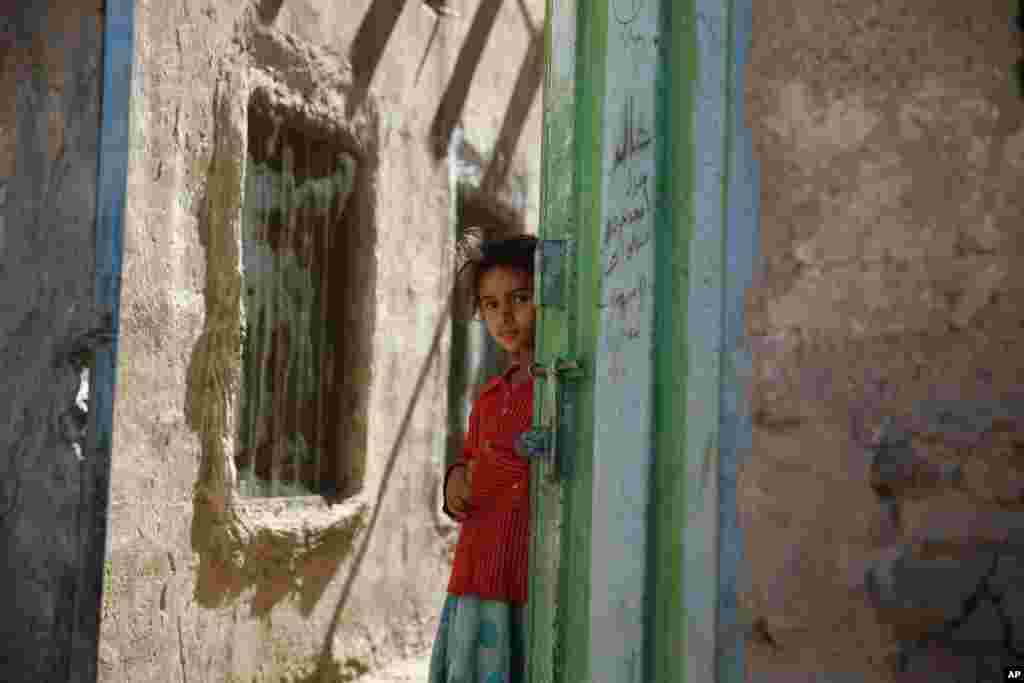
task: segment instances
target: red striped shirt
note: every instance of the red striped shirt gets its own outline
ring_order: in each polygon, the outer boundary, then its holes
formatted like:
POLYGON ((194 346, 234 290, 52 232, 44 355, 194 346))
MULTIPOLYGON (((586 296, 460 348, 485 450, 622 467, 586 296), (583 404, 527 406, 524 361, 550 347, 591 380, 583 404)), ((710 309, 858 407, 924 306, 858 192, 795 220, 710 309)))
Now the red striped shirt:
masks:
POLYGON ((463 451, 463 462, 475 461, 469 504, 474 512, 462 523, 448 590, 451 595, 475 595, 483 599, 525 604, 527 596, 530 503, 529 498, 529 466, 526 460, 514 452, 515 439, 523 432, 531 428, 534 378, 518 384, 509 383, 506 376, 498 376, 485 385, 473 408, 463 451), (491 442, 491 450, 483 448, 487 442, 491 442))

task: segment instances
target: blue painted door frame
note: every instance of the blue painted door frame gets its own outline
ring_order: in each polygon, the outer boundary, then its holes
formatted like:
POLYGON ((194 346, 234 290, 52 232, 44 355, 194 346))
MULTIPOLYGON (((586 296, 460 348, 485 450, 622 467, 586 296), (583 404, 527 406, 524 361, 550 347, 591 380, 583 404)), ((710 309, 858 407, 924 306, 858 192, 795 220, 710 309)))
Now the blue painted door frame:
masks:
POLYGON ((82 558, 85 564, 83 573, 92 583, 83 587, 82 597, 78 602, 69 680, 78 683, 94 683, 97 679, 99 632, 102 611, 104 575, 107 556, 114 400, 123 246, 123 219, 126 199, 128 164, 130 148, 130 112, 134 55, 134 18, 135 0, 106 0, 104 17, 103 72, 95 234, 95 272, 94 295, 96 309, 105 323, 110 342, 97 350, 90 376, 90 421, 88 433, 88 480, 83 483, 86 494, 92 496, 94 515, 83 519, 81 525, 82 558))

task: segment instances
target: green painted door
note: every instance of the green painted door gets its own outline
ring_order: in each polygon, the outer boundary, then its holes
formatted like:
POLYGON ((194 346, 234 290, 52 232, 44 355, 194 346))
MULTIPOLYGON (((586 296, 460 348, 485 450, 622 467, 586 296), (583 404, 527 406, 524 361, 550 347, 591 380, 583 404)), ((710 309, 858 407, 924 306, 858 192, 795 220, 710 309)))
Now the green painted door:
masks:
MULTIPOLYGON (((591 4, 583 0, 549 0, 547 5, 541 239, 565 240, 564 275, 560 306, 541 300, 535 361, 547 366, 559 357, 574 359, 583 367, 583 378, 561 386, 557 462, 532 465, 531 481, 533 538, 528 609, 529 627, 528 664, 531 681, 588 681, 587 658, 575 656, 588 644, 591 487, 591 452, 593 424, 593 377, 597 324, 597 269, 598 247, 595 234, 583 229, 594 198, 578 191, 578 183, 588 183, 597 164, 597 147, 583 148, 578 141, 592 137, 600 119, 579 103, 593 98, 593 79, 599 72, 583 59, 577 68, 577 56, 590 48, 591 36, 579 33, 581 13, 585 16, 591 4)), ((534 416, 541 417, 546 391, 538 384, 534 416)), ((548 285, 539 271, 538 292, 548 285)))
MULTIPOLYGON (((749 31, 750 0, 548 0, 544 118, 543 210, 539 236, 565 246, 558 297, 550 291, 558 268, 537 269, 541 304, 536 361, 546 366, 561 358, 579 362, 581 378, 561 382, 555 463, 536 463, 532 478, 534 536, 531 557, 529 670, 531 683, 742 681, 742 624, 735 605, 742 544, 736 519, 735 484, 738 459, 750 444, 740 379, 746 358, 741 351, 743 296, 752 272, 756 227, 756 181, 741 110, 743 52, 749 31)), ((541 384, 535 407, 538 426, 553 403, 541 384)))

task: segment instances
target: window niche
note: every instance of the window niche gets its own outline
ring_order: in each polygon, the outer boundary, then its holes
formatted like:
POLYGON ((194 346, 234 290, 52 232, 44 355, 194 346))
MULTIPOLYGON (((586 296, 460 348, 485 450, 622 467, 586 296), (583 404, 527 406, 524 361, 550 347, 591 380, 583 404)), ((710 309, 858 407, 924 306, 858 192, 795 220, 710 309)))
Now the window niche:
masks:
POLYGON ((235 454, 239 494, 249 498, 319 496, 335 500, 353 495, 362 489, 366 449, 365 416, 368 376, 357 374, 369 366, 370 327, 367 306, 372 294, 372 278, 358 252, 373 241, 361 233, 372 230, 372 204, 368 198, 368 170, 355 151, 360 148, 342 132, 275 101, 268 89, 253 89, 247 105, 247 146, 242 213, 241 380, 235 454))

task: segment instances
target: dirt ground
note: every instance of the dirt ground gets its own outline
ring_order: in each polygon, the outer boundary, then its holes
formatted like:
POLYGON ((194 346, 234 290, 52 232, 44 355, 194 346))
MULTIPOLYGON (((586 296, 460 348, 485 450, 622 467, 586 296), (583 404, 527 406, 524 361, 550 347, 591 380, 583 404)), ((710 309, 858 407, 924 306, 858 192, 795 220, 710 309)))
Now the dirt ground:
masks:
POLYGON ((385 668, 368 673, 356 679, 354 683, 426 683, 431 651, 427 649, 414 657, 396 662, 385 668))

